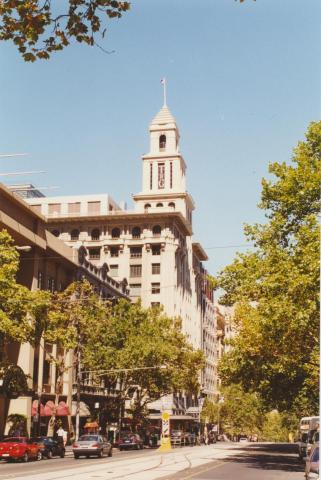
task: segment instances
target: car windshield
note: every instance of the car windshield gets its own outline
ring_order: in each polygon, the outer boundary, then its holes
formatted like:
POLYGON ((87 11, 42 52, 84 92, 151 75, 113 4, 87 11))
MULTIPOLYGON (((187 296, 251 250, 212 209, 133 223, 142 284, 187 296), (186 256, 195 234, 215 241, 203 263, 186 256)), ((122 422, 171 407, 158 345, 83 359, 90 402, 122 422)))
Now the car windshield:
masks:
POLYGON ((99 439, 99 437, 95 435, 84 435, 79 438, 79 441, 98 441, 99 439))
POLYGON ((319 460, 319 447, 316 447, 314 451, 313 452, 311 459, 312 462, 318 462, 319 460))
POLYGON ((13 443, 11 442, 18 443, 24 443, 25 441, 25 439, 23 438, 19 438, 14 437, 10 438, 7 438, 2 440, 3 443, 10 443, 8 442, 13 443))

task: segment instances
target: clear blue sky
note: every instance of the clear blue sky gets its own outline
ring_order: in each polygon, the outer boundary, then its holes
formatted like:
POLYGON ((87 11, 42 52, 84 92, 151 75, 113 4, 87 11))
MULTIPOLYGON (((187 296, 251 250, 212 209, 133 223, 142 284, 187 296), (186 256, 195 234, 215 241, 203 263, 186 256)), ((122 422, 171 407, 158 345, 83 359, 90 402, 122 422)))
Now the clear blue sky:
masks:
POLYGON ((0 45, 0 153, 29 152, 29 156, 18 159, 0 159, 0 172, 37 169, 46 170, 46 174, 18 179, 40 185, 58 185, 53 194, 77 194, 109 192, 117 201, 127 200, 131 209, 130 195, 141 190, 141 155, 148 150, 148 124, 162 105, 161 77, 166 76, 168 85, 168 104, 179 125, 181 136, 181 149, 188 167, 188 189, 195 200, 194 235, 207 250, 210 257, 208 267, 212 274, 233 260, 237 248, 208 248, 244 244, 242 223, 262 220, 262 214, 256 207, 259 200, 261 178, 266 175, 269 161, 289 161, 295 144, 303 138, 309 121, 320 119, 320 64, 321 2, 317 0, 247 0, 244 5, 231 0, 133 0, 131 11, 120 20, 110 22, 107 36, 101 45, 116 52, 108 56, 96 48, 76 45, 52 56, 50 61, 27 64, 22 61, 13 46, 8 43, 0 45))

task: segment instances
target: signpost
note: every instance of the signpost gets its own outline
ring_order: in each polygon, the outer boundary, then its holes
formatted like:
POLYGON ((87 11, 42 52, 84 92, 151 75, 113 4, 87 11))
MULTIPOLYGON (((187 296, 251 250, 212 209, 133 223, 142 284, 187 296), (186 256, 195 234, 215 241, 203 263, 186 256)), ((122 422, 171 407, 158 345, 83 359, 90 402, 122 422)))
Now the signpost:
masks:
POLYGON ((161 445, 159 449, 159 451, 167 451, 171 450, 170 431, 170 414, 167 412, 162 412, 162 428, 161 441, 161 445))

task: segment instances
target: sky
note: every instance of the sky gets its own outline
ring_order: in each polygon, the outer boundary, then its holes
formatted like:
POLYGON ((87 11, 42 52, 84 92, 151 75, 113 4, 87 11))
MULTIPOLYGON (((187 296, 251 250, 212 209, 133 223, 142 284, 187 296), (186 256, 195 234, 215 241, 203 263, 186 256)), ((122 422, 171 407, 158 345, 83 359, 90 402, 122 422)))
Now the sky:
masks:
MULTIPOLYGON (((264 221, 264 214, 257 207, 260 197, 261 177, 268 177, 268 162, 290 162, 293 148, 303 138, 309 122, 320 119, 320 96, 321 62, 320 58, 321 4, 320 0, 248 0, 241 4, 233 0, 133 0, 131 10, 120 19, 109 21, 106 38, 100 42, 105 49, 114 53, 107 54, 97 47, 74 45, 53 55, 49 61, 39 61, 33 64, 24 62, 10 42, 0 44, 0 153, 28 152, 26 157, 0 158, 0 172, 42 170, 47 173, 18 177, 20 182, 31 182, 37 186, 55 186, 59 188, 46 193, 53 195, 108 193, 118 202, 125 200, 132 209, 131 194, 140 192, 142 174, 141 155, 148 152, 149 143, 148 125, 162 106, 162 88, 159 80, 166 76, 168 105, 178 124, 181 136, 181 151, 187 164, 187 183, 196 205, 193 226, 195 240, 201 243, 209 255, 208 270, 214 275, 233 260, 237 251, 246 251, 243 224, 264 221)), ((0 181, 11 183, 18 179, 0 177, 0 181)))

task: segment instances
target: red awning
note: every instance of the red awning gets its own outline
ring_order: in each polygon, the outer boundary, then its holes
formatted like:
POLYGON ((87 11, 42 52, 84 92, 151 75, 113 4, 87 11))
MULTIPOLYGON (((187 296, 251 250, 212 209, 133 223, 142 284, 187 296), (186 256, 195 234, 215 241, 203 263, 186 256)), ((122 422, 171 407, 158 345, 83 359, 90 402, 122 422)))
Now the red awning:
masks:
POLYGON ((55 410, 55 405, 53 401, 49 400, 50 401, 47 401, 45 406, 44 409, 44 416, 50 416, 50 417, 54 414, 55 410))
POLYGON ((57 416, 66 416, 70 415, 70 411, 68 406, 64 401, 60 401, 57 408, 56 413, 57 416))
MULTIPOLYGON (((34 400, 32 404, 32 416, 34 416, 38 414, 38 400, 34 400)), ((40 408, 40 416, 44 416, 45 415, 44 411, 44 407, 41 403, 40 408)))

